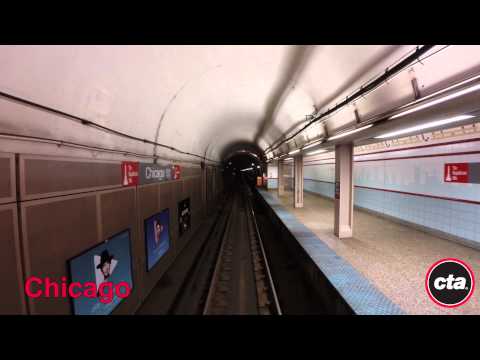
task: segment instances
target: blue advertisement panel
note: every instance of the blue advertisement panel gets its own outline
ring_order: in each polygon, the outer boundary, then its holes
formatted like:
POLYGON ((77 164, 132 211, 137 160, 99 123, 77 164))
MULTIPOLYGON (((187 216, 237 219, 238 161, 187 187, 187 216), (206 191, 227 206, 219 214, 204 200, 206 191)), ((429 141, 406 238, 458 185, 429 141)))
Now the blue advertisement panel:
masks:
POLYGON ((100 301, 100 287, 103 283, 110 282, 115 285, 121 282, 126 282, 133 290, 132 270, 131 263, 130 230, 126 230, 112 237, 106 241, 69 260, 68 263, 72 283, 77 282, 83 285, 87 283, 94 283, 96 286, 97 296, 92 298, 91 297, 81 296, 77 298, 72 298, 74 313, 76 315, 108 315, 118 306, 123 299, 118 296, 113 290, 111 301, 106 303, 100 301))
POLYGON ((170 246, 169 225, 169 217, 170 219, 169 209, 164 209, 163 211, 145 220, 145 238, 147 254, 147 269, 149 272, 152 268, 162 257, 168 250, 170 246))

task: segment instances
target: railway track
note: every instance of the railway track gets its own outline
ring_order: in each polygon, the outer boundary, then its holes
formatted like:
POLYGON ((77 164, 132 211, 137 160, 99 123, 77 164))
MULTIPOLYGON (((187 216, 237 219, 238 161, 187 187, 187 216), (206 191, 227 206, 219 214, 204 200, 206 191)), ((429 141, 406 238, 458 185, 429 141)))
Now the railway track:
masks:
POLYGON ((272 315, 281 314, 281 310, 257 223, 251 200, 251 191, 247 186, 243 186, 240 191, 232 195, 232 206, 229 214, 205 303, 203 314, 210 315, 244 314, 261 315, 272 315))

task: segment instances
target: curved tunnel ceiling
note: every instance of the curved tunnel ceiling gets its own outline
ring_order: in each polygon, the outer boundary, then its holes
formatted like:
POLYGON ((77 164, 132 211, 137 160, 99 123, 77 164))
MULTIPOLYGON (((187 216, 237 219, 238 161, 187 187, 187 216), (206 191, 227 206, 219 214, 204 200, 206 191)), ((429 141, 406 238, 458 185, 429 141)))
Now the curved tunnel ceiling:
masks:
MULTIPOLYGON (((235 144, 250 144, 256 152, 267 147, 284 134, 304 124, 308 115, 334 104, 416 47, 383 45, 349 46, 173 46, 0 46, 0 90, 81 117, 95 121, 105 126, 220 161, 231 152, 235 144)), ((46 116, 41 122, 17 114, 5 99, 0 99, 0 128, 34 135, 47 132, 60 133, 66 138, 102 145, 133 147, 147 153, 168 154, 169 150, 142 144, 122 143, 113 136, 100 136, 92 138, 92 133, 83 133, 71 128, 68 123, 54 122, 52 116, 46 116)), ((380 104, 386 99, 379 97, 375 101, 380 104)))

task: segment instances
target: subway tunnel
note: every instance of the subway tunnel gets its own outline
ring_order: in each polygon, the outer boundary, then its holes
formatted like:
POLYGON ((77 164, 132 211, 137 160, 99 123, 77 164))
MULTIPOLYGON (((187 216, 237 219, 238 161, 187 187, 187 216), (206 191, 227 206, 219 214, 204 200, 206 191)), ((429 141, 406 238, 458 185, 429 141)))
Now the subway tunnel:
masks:
POLYGON ((480 315, 480 300, 474 277, 480 270, 480 47, 459 45, 176 45, 135 46, 117 45, 0 45, 0 65, 0 272, 5 295, 0 302, 0 315, 284 315, 339 314, 362 315, 480 315))

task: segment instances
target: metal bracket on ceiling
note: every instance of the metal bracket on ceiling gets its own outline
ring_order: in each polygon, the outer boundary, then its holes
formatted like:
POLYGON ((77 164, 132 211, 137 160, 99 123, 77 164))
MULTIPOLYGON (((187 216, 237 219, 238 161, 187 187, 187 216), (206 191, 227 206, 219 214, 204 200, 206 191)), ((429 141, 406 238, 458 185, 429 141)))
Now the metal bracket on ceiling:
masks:
POLYGON ((354 113, 356 124, 360 124, 361 122, 361 118, 360 118, 358 110, 355 104, 353 105, 354 107, 354 113))
POLYGON ((329 137, 327 136, 329 136, 327 127, 325 123, 322 123, 323 127, 324 137, 327 138, 329 137))
MULTIPOLYGON (((422 65, 424 65, 421 60, 420 58, 420 54, 417 58, 417 61, 422 65)), ((419 49, 419 46, 417 46, 416 51, 420 50, 419 49)))
POLYGON ((417 100, 421 97, 420 90, 418 85, 418 81, 415 75, 413 68, 409 70, 409 72, 411 79, 411 83, 414 94, 414 99, 417 100))

